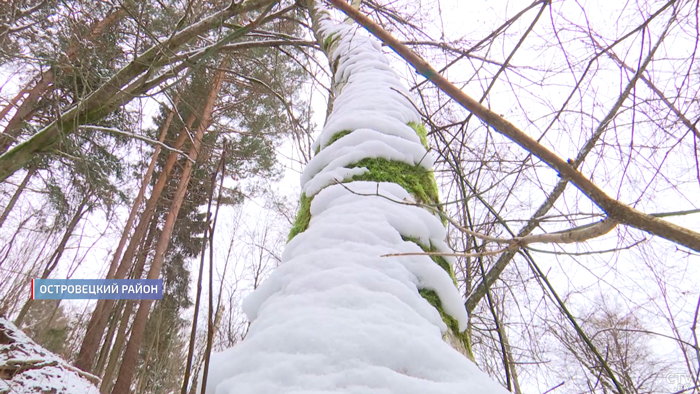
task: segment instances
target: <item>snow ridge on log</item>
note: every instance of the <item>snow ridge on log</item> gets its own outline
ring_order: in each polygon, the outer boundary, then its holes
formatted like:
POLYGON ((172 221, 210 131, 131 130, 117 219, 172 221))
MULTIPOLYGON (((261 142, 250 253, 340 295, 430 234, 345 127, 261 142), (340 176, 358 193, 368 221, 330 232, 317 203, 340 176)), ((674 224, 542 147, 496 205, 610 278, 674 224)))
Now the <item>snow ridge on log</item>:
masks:
POLYGON ((57 394, 99 394, 99 391, 95 385, 100 383, 98 377, 80 370, 72 366, 62 358, 40 346, 4 317, 0 317, 0 394, 42 394, 46 393, 57 394))

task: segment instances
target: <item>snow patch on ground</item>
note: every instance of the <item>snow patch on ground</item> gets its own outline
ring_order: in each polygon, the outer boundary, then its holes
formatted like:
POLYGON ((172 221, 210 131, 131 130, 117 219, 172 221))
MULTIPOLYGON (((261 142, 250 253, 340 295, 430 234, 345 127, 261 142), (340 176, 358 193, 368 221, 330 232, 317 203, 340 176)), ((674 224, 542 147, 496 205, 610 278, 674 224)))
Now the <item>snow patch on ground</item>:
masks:
POLYGON ((90 382, 97 382, 98 378, 77 369, 55 354, 41 347, 4 317, 0 317, 0 393, 17 394, 43 394, 47 393, 58 394, 99 394, 99 390, 90 382))

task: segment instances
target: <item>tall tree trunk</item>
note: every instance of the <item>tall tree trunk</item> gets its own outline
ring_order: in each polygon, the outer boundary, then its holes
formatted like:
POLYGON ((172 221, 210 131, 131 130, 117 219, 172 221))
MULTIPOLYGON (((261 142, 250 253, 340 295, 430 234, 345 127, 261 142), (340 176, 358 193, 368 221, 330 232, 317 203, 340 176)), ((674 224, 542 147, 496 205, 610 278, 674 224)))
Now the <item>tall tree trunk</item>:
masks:
POLYGON ((354 25, 332 23, 328 13, 320 9, 320 1, 309 1, 314 31, 331 64, 334 101, 330 115, 314 147, 318 151, 302 175, 302 192, 300 208, 279 268, 244 301, 243 308, 252 323, 243 344, 213 357, 206 392, 327 392, 329 385, 346 392, 362 386, 373 392, 441 392, 508 393, 489 378, 471 361, 467 330, 468 320, 452 271, 452 261, 438 254, 452 253, 445 241, 446 230, 440 219, 438 190, 432 170, 434 160, 428 151, 426 132, 408 92, 388 65, 378 42, 354 25))
POLYGON ((46 92, 49 86, 53 81, 54 75, 52 69, 46 71, 42 74, 37 82, 29 91, 28 95, 17 108, 16 112, 10 120, 0 136, 0 154, 4 153, 15 142, 21 130, 23 122, 29 121, 35 112, 35 107, 39 100, 46 92))
POLYGON ((105 394, 109 392, 112 382, 112 378, 116 369, 120 357, 122 353, 124 343, 126 342, 127 330, 132 313, 136 302, 132 300, 127 300, 119 322, 119 326, 114 343, 110 351, 109 361, 102 376, 102 381, 100 387, 100 392, 105 394))
POLYGON ((35 164, 29 168, 27 173, 15 192, 6 206, 0 216, 0 229, 9 215, 20 196, 31 178, 36 172, 39 167, 35 164))
MULTIPOLYGON (((139 218, 139 222, 118 267, 115 272, 113 279, 124 279, 131 268, 134 256, 145 234, 152 217, 161 194, 165 186, 179 155, 175 152, 171 152, 167 159, 164 167, 139 218)), ((99 300, 92 315, 76 361, 75 366, 87 372, 91 372, 93 361, 106 326, 109 314, 114 304, 114 300, 99 300)), ((174 144, 174 148, 180 150, 188 136, 188 131, 196 121, 196 115, 192 112, 174 144)))
MULTIPOLYGON (((146 344, 141 351, 143 363, 141 364, 136 377, 134 386, 135 388, 134 393, 143 393, 145 386, 153 376, 151 370, 159 368, 159 360, 156 358, 154 366, 153 354, 159 354, 159 345, 158 340, 162 329, 167 330, 163 323, 163 312, 162 308, 154 308, 154 312, 149 315, 149 322, 152 324, 151 329, 156 330, 152 334, 149 343, 146 344)), ((167 355, 167 349, 163 349, 166 353, 167 355)))
POLYGON ((101 348, 99 354, 94 370, 94 374, 98 376, 102 374, 110 352, 114 345, 114 338, 121 319, 122 313, 125 307, 126 300, 119 300, 113 309, 108 321, 107 332, 101 348))
MULTIPOLYGON (((60 260, 65 250, 65 248, 77 225, 87 211, 88 203, 91 196, 91 192, 88 192, 80 203, 76 209, 76 211, 68 225, 60 242, 56 249, 50 257, 41 275, 41 279, 47 279, 48 277, 55 268, 60 260)), ((22 324, 33 303, 33 299, 29 298, 25 303, 14 323, 17 327, 21 327, 22 324)))
MULTIPOLYGON (((124 228, 117 248, 115 251, 106 276, 107 279, 113 279, 119 263, 122 252, 133 226, 135 220, 154 171, 156 163, 161 151, 161 145, 156 145, 148 168, 142 180, 141 186, 132 206, 130 213, 124 228)), ((164 141, 168 131, 179 101, 179 94, 173 99, 173 107, 167 116, 162 126, 158 141, 162 143, 164 141)), ((99 300, 96 305, 94 316, 98 318, 103 316, 105 307, 105 300, 99 300)), ((92 332, 91 337, 95 337, 100 330, 93 328, 95 323, 92 322, 92 315, 91 320, 88 325, 92 332)), ((160 190, 153 190, 152 197, 155 193, 155 202, 159 198, 160 190)), ((140 241, 140 236, 137 231, 132 239, 137 242, 140 241)), ((182 142, 175 149, 179 149, 185 139, 183 134, 182 142)), ((194 122, 194 116, 190 119, 194 122)), ((124 273, 129 267, 125 267, 124 273)), ((123 277, 119 277, 118 279, 123 279, 123 277)))
POLYGON ((0 112, 0 121, 1 123, 13 108, 19 108, 19 103, 22 99, 24 95, 28 92, 27 88, 24 88, 11 100, 8 103, 0 112))
MULTIPOLYGON (((136 217, 151 179, 153 173, 159 156, 161 151, 161 145, 156 145, 150 162, 146 172, 143 177, 141 186, 134 202, 122 234, 117 248, 114 253, 106 278, 107 279, 112 279, 120 259, 122 252, 133 226, 136 217)), ((167 116, 162 126, 158 141, 162 143, 164 141, 168 131, 179 101, 179 94, 173 100, 173 106, 167 116)))
MULTIPOLYGON (((31 88, 26 88, 22 91, 29 91, 28 95, 17 108, 16 112, 10 120, 0 136, 0 154, 5 153, 18 136, 22 128, 22 124, 29 121, 33 117, 36 112, 36 106, 40 99, 47 96, 51 92, 55 74, 54 68, 52 67, 42 73, 38 79, 37 83, 31 88)), ((124 8, 120 7, 95 24, 86 40, 91 41, 102 34, 104 30, 115 23, 124 16, 126 12, 124 8)), ((65 53, 68 63, 74 61, 78 53, 79 45, 78 39, 72 41, 65 53)))
MULTIPOLYGON (((115 371, 120 356, 121 356, 123 347, 126 342, 127 327, 136 302, 133 300, 128 300, 126 304, 122 315, 114 345, 111 350, 108 364, 102 377, 102 382, 100 388, 100 392, 105 394, 109 392, 112 384, 112 377, 115 371)), ((152 244, 154 240, 157 229, 158 220, 155 217, 152 221, 147 237, 141 247, 141 251, 136 262, 132 276, 133 279, 141 279, 144 270, 144 266, 152 244)))
MULTIPOLYGON (((190 160, 185 162, 177 189, 174 196, 156 247, 155 255, 148 273, 147 279, 157 279, 160 275, 161 268, 169 243, 175 223, 189 184, 193 163, 199 154, 202 138, 211 121, 211 117, 218 93, 223 81, 224 71, 228 66, 230 58, 226 57, 222 62, 220 69, 216 74, 204 106, 192 147, 189 152, 190 160)), ((134 370, 138 359, 138 353, 140 349, 152 300, 141 300, 133 323, 131 336, 127 345, 118 377, 111 394, 125 394, 129 392, 134 370)))
MULTIPOLYGON (((225 178, 226 158, 226 145, 222 150, 220 161, 215 172, 213 173, 210 185, 206 215, 207 221, 205 228, 201 251, 200 262, 195 301, 187 358, 181 391, 181 394, 187 394, 187 389, 190 378, 195 346, 198 320, 201 298, 202 285, 205 257, 208 239, 213 238, 213 229, 214 225, 210 224, 211 218, 211 213, 214 191, 216 187, 216 180, 220 169, 222 172, 221 181, 219 187, 219 194, 217 200, 217 215, 221 200, 223 179, 225 178), (209 233, 211 228, 212 234, 209 233)), ((211 311, 208 320, 207 346, 209 347, 209 332, 212 331, 211 311)), ((213 276, 213 270, 210 269, 210 283, 213 276)), ((212 296, 212 290, 210 287, 210 300, 212 296)), ((212 256, 213 251, 210 247, 210 256, 212 256)))

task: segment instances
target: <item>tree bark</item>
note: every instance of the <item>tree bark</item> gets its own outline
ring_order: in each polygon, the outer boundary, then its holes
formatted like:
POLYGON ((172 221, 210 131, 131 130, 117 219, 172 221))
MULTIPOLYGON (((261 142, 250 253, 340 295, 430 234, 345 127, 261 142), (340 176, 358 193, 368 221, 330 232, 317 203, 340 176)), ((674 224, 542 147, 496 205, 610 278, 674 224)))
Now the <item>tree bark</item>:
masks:
MULTIPOLYGON (((228 66, 228 57, 225 57, 216 74, 207 98, 197 130, 192 147, 189 152, 190 160, 186 161, 182 171, 179 184, 173 199, 157 244, 154 258, 149 269, 147 279, 157 279, 160 274, 161 268, 169 243, 176 220, 188 187, 192 169, 200 150, 201 143, 204 133, 209 126, 216 98, 223 81, 224 71, 228 66)), ((130 390, 133 374, 137 361, 151 305, 153 300, 141 300, 132 327, 132 332, 124 355, 123 360, 117 380, 111 394, 127 394, 130 390)))
MULTIPOLYGON (((178 158, 179 153, 171 152, 146 204, 144 210, 139 218, 139 222, 119 265, 116 270, 113 279, 124 279, 129 270, 137 249, 143 239, 156 207, 157 203, 178 158)), ((86 335, 75 363, 75 366, 87 372, 91 372, 93 361, 106 326, 109 314, 114 304, 114 300, 99 300, 88 324, 86 335)), ((187 138, 189 130, 196 120, 196 115, 192 112, 174 144, 175 149, 180 149, 187 138)))
POLYGON ((97 375, 102 375, 104 367, 111 349, 114 345, 114 339, 117 328, 118 328, 122 313, 125 307, 126 300, 119 300, 114 308, 108 321, 107 333, 100 350, 96 365, 93 372, 97 375))
POLYGON ((31 119, 35 112, 34 109, 39 100, 47 91, 49 86, 53 81, 54 76, 51 68, 42 74, 36 84, 29 91, 28 95, 17 108, 16 112, 10 120, 0 136, 0 154, 4 153, 16 140, 21 130, 22 123, 31 119))
POLYGON ((10 101, 8 103, 1 111, 0 109, 0 122, 2 122, 11 110, 13 108, 19 108, 19 103, 23 96, 28 92, 27 88, 24 88, 10 101))
POLYGON ((106 394, 111 386, 111 381, 119 359, 123 349, 123 345, 126 341, 127 328, 129 324, 129 322, 135 303, 133 300, 127 300, 126 304, 120 319, 119 325, 114 344, 110 351, 109 361, 102 376, 102 381, 100 387, 100 392, 106 394))
POLYGON ((0 216, 0 229, 9 215, 20 196, 31 178, 36 172, 38 168, 38 165, 34 165, 29 168, 27 173, 8 203, 0 216))
MULTIPOLYGON (((114 345, 111 350, 108 364, 102 377, 102 382, 100 386, 100 392, 105 394, 109 392, 112 384, 112 377, 116 369, 119 358, 122 353, 123 347, 126 342, 127 329, 135 304, 135 300, 128 300, 123 311, 114 345)), ((156 234, 158 220, 153 219, 147 236, 141 247, 141 251, 136 262, 132 276, 133 279, 140 279, 143 273, 145 262, 156 234)))

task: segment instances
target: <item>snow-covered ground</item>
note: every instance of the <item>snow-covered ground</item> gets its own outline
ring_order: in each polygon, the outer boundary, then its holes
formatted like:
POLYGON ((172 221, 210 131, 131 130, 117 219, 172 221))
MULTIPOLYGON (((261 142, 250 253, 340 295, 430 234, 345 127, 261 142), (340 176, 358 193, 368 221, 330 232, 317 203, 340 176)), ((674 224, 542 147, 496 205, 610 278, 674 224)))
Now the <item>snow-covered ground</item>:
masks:
POLYGON ((40 346, 4 317, 0 317, 0 394, 100 394, 95 384, 99 384, 99 380, 96 376, 86 373, 77 369, 58 356, 40 346))

